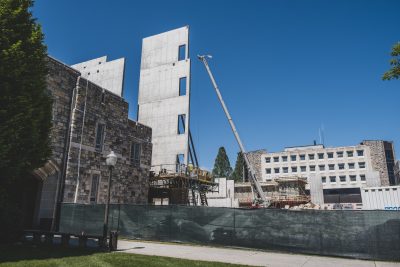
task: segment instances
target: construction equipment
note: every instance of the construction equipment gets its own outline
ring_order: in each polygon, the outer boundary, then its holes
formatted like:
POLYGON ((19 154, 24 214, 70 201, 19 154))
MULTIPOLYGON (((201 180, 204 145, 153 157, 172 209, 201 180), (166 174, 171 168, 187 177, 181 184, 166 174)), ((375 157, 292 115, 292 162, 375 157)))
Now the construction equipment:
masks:
POLYGON ((266 198, 261 186, 255 174, 255 172, 249 160, 244 147, 242 143, 233 121, 225 104, 222 97, 212 73, 208 65, 206 58, 213 58, 209 55, 198 55, 198 60, 202 61, 208 73, 217 95, 220 102, 230 125, 234 135, 239 146, 247 167, 252 187, 253 197, 253 206, 259 206, 268 207, 270 204, 270 200, 266 198))

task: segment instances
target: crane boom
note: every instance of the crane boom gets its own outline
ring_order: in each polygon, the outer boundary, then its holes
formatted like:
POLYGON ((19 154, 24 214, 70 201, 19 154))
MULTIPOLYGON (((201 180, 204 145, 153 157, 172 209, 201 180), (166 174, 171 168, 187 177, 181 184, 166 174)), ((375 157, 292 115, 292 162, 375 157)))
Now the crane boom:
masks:
POLYGON ((206 58, 207 57, 211 58, 211 56, 205 55, 199 56, 198 55, 198 59, 202 61, 208 73, 217 95, 220 102, 230 125, 236 140, 242 153, 245 162, 249 172, 250 179, 251 185, 253 190, 252 191, 257 193, 257 198, 253 192, 254 201, 267 207, 269 206, 269 201, 266 197, 256 176, 253 167, 248 158, 246 151, 238 133, 234 123, 227 108, 215 80, 211 71, 208 65, 206 58))

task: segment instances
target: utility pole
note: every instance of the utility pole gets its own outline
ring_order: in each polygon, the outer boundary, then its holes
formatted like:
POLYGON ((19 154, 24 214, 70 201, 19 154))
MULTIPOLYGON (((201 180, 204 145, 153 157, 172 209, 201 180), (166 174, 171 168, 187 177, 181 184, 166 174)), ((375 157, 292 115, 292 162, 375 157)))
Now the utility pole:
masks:
POLYGON ((227 108, 212 73, 208 65, 206 58, 213 58, 209 55, 201 55, 203 56, 198 55, 198 59, 202 61, 208 73, 217 95, 220 102, 233 132, 233 133, 241 151, 246 165, 249 170, 249 174, 250 180, 252 187, 253 197, 255 204, 260 204, 267 207, 269 206, 270 202, 266 197, 258 180, 256 176, 252 165, 249 160, 244 147, 233 121, 227 108), (254 193, 255 190, 256 196, 254 193))

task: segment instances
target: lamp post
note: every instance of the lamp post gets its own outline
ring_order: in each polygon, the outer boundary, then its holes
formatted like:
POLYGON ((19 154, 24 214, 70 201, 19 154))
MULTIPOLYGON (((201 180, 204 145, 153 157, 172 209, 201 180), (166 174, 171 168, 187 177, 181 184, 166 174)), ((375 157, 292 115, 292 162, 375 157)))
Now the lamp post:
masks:
POLYGON ((117 157, 113 151, 112 151, 107 155, 106 160, 106 164, 109 168, 110 173, 109 176, 108 183, 108 187, 107 200, 105 208, 105 213, 103 229, 103 240, 105 246, 107 243, 108 222, 109 213, 110 195, 111 188, 112 174, 113 169, 116 164, 117 160, 117 157))

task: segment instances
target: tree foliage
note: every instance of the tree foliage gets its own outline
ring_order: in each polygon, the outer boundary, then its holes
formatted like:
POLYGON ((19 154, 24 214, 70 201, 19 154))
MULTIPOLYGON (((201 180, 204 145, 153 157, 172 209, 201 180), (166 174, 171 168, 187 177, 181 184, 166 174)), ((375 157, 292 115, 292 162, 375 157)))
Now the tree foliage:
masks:
POLYGON ((400 42, 399 42, 393 46, 392 49, 391 54, 392 58, 390 61, 391 69, 384 73, 383 77, 381 78, 384 80, 399 79, 400 77, 400 42))
POLYGON ((238 152, 235 166, 234 170, 231 176, 231 179, 235 180, 235 182, 239 182, 243 181, 244 170, 245 164, 243 156, 244 155, 240 152, 238 152))
POLYGON ((226 153, 226 151, 224 147, 220 147, 218 151, 217 157, 216 157, 213 170, 212 173, 214 177, 224 177, 229 178, 232 172, 232 169, 230 164, 229 159, 226 153))
POLYGON ((44 37, 40 27, 32 16, 30 9, 34 3, 30 0, 0 0, 0 219, 0 242, 4 242, 17 237, 23 226, 26 203, 32 200, 26 198, 26 192, 31 192, 33 179, 30 174, 33 170, 44 165, 51 153, 49 137, 51 126, 51 110, 52 102, 46 91, 46 77, 47 73, 46 60, 47 49, 43 42, 44 37))
POLYGON ((43 42, 44 37, 40 26, 35 22, 29 9, 32 5, 32 0, 0 0, 0 91, 0 172, 3 177, 17 178, 43 165, 50 155, 49 136, 51 124, 51 100, 46 92, 46 59, 47 49, 43 42))

